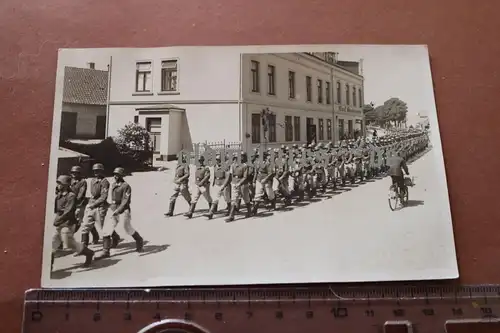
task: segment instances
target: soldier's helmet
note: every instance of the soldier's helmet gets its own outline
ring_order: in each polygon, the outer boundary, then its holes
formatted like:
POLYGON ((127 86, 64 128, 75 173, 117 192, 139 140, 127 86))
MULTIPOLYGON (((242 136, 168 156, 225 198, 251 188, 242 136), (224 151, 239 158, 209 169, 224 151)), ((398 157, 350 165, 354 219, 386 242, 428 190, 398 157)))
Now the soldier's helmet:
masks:
POLYGON ((222 160, 221 159, 221 154, 216 154, 215 159, 218 161, 222 160))
POLYGON ((292 147, 293 149, 297 149, 298 148, 298 144, 293 144, 292 147))
POLYGON ((306 149, 308 147, 307 144, 303 144, 302 147, 304 149, 306 149))
POLYGON ((82 169, 80 166, 73 166, 70 171, 70 173, 74 174, 78 174, 81 173, 82 169))
POLYGON ((116 175, 120 176, 121 177, 125 176, 125 172, 124 168, 120 167, 118 167, 114 169, 113 174, 116 175))
POLYGON ((57 179, 57 184, 66 185, 70 185, 71 183, 71 177, 67 175, 60 175, 57 179))
POLYGON ((319 149, 323 148, 323 144, 322 143, 318 143, 316 146, 317 149, 319 149))
POLYGON ((281 150, 286 150, 287 148, 285 145, 281 145, 281 150))
POLYGON ((104 171, 104 167, 103 164, 99 163, 97 163, 93 165, 92 170, 95 171, 104 171))

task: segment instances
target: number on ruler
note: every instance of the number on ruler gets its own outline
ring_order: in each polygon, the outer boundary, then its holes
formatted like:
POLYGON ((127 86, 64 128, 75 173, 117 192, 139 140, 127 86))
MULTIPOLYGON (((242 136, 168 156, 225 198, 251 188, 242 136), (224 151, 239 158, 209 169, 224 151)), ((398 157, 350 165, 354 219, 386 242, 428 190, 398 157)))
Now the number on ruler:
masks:
POLYGON ((435 313, 434 309, 430 308, 426 308, 428 309, 423 309, 422 311, 425 316, 431 316, 435 315, 435 313))
POLYGON ((314 312, 312 311, 307 311, 306 314, 306 318, 308 319, 312 319, 314 316, 314 312))
POLYGON ((331 313, 333 313, 334 317, 339 318, 343 318, 348 317, 348 312, 347 308, 332 308, 331 313))
POLYGON ((365 311, 365 316, 370 317, 374 317, 375 315, 373 310, 370 309, 365 311))
POLYGON ((97 322, 101 320, 101 314, 97 312, 98 313, 94 313, 93 317, 93 321, 97 322))
POLYGON ((153 319, 157 320, 157 321, 161 320, 161 314, 160 313, 156 313, 153 317, 153 319))
POLYGON ((223 314, 219 312, 216 312, 214 316, 215 320, 221 321, 223 318, 223 314))
POLYGON ((132 316, 131 313, 127 312, 125 313, 124 314, 124 319, 125 321, 129 321, 132 320, 132 316))
POLYGON ((284 316, 283 311, 279 310, 280 311, 276 311, 275 314, 275 318, 279 319, 283 319, 284 316))
POLYGON ((482 307, 481 309, 481 313, 485 315, 491 315, 492 313, 492 309, 488 307, 482 307))
POLYGON ((405 316, 405 310, 403 309, 397 309, 393 310, 393 312, 394 316, 398 317, 402 317, 405 316))
POLYGON ((246 311, 247 317, 248 318, 252 318, 253 316, 253 312, 251 311, 246 311))
POLYGON ((184 315, 184 319, 187 321, 192 321, 193 319, 193 317, 191 313, 186 312, 184 315))
POLYGON ((43 314, 39 311, 36 311, 32 312, 31 316, 31 320, 35 322, 40 322, 42 320, 43 316, 43 314))
POLYGON ((462 308, 452 308, 452 312, 454 316, 461 316, 463 315, 463 311, 462 308))

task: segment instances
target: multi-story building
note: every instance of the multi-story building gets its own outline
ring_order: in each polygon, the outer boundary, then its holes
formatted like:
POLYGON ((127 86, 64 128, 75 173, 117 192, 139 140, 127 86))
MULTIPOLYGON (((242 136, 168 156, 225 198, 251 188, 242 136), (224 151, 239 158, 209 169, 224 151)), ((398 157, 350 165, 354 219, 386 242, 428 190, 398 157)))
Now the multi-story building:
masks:
POLYGON ((338 62, 334 53, 240 54, 236 48, 208 48, 198 53, 196 48, 171 48, 167 49, 132 49, 113 55, 110 66, 110 89, 107 126, 107 135, 112 136, 127 123, 134 121, 145 126, 152 135, 155 152, 162 155, 176 155, 180 149, 190 149, 193 143, 214 142, 240 142, 243 149, 249 150, 257 145, 275 146, 285 144, 330 141, 336 141, 342 136, 362 129, 363 79, 359 62, 338 62), (263 122, 263 110, 267 110, 266 122, 263 122))

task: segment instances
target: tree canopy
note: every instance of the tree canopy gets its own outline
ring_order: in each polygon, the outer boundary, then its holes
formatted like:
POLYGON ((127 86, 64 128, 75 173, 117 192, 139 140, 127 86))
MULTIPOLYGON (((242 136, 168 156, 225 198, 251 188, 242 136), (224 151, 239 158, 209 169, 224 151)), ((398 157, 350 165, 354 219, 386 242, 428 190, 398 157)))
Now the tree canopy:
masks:
POLYGON ((367 124, 376 124, 383 127, 400 127, 406 123, 408 108, 405 102, 398 98, 391 98, 386 101, 382 105, 376 106, 372 103, 363 106, 363 111, 367 124))

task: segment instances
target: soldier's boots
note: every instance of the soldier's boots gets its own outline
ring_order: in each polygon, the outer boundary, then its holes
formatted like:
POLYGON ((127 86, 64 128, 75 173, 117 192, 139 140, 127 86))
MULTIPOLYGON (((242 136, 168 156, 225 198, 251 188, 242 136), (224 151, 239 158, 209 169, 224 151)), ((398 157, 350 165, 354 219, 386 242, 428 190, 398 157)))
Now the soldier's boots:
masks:
POLYGON ((175 201, 170 201, 169 204, 169 208, 168 212, 164 214, 166 217, 170 217, 174 215, 175 203, 175 201))
POLYGON ((195 210, 196 204, 197 203, 191 203, 190 208, 188 212, 183 215, 188 218, 192 218, 193 215, 195 210))
POLYGON ((253 216, 257 215, 259 206, 259 202, 257 201, 255 202, 254 203, 251 211, 251 215, 253 216))
POLYGON ((111 238, 112 239, 111 248, 116 248, 122 240, 118 234, 114 231, 113 232, 111 238))
POLYGON ((236 203, 235 210, 235 212, 239 212, 241 204, 241 199, 238 199, 236 203))
POLYGON ((83 248, 83 249, 81 252, 82 255, 85 256, 85 261, 83 265, 83 267, 89 267, 91 264, 93 260, 94 255, 94 251, 91 250, 87 248, 83 248))
POLYGON ((217 203, 212 203, 210 206, 209 212, 206 214, 203 215, 209 219, 212 219, 217 210, 217 203))
POLYGON ((235 205, 232 205, 230 209, 230 211, 229 215, 225 220, 225 222, 230 222, 234 221, 236 212, 236 208, 235 205))
POLYGON ((284 199, 284 203, 286 207, 287 206, 291 205, 292 201, 291 195, 286 195, 284 199))
POLYGON ((225 216, 229 216, 230 215, 231 207, 232 209, 232 205, 233 204, 229 203, 227 205, 227 212, 226 210, 225 216))
POLYGON ((91 230, 91 232, 93 240, 93 245, 98 244, 99 240, 100 236, 99 238, 99 233, 97 231, 95 227, 94 226, 91 230))
POLYGON ((112 241, 110 236, 107 236, 103 237, 103 249, 102 254, 96 257, 95 256, 95 260, 100 260, 111 257, 110 256, 110 252, 111 246, 112 241))
POLYGON ((249 203, 246 204, 247 211, 245 216, 247 217, 245 218, 250 218, 252 215, 252 205, 249 203))
POLYGON ((300 202, 304 200, 305 195, 304 190, 299 190, 298 198, 297 201, 300 202))
MULTIPOLYGON (((82 233, 81 238, 81 242, 84 248, 87 248, 89 244, 89 234, 87 233, 82 233)), ((75 257, 83 255, 81 252, 78 252, 74 254, 75 257)))
POLYGON ((271 199, 271 210, 276 210, 276 199, 275 197, 272 201, 271 199))
POLYGON ((144 245, 144 241, 140 234, 137 232, 135 232, 132 236, 136 243, 136 251, 138 252, 142 252, 143 250, 144 245))

